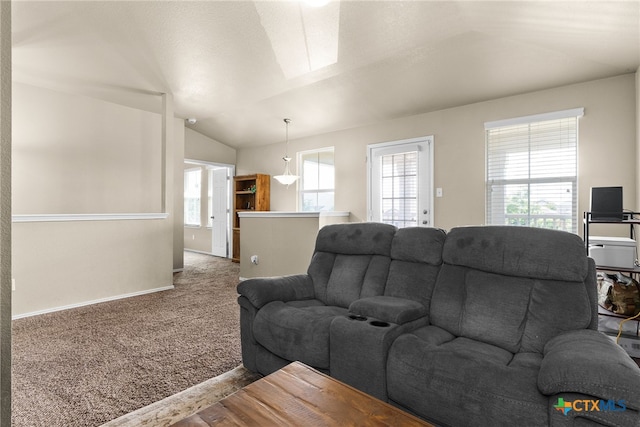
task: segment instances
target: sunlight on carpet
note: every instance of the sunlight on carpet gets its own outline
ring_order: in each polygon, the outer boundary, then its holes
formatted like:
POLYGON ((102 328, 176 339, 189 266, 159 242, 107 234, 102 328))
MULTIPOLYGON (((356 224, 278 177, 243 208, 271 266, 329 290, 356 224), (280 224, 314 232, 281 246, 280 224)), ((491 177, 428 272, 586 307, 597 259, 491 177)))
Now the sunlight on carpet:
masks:
POLYGON ((209 406, 260 378, 259 374, 252 373, 242 366, 235 367, 235 369, 190 388, 186 390, 104 424, 102 427, 163 427, 168 426, 209 406))

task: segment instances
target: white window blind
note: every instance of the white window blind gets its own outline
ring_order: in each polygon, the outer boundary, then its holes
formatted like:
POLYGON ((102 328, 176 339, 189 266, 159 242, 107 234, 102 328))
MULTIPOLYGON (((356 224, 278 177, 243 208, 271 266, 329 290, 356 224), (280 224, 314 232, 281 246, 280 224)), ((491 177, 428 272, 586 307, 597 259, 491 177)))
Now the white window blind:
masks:
POLYGON ((418 150, 411 152, 405 152, 382 155, 380 158, 381 164, 381 205, 382 213, 381 218, 382 222, 394 225, 399 228, 418 226, 418 150))
POLYGON ((501 122, 485 123, 487 155, 486 203, 487 209, 486 215, 488 224, 500 225, 528 226, 563 230, 577 234, 577 165, 578 117, 582 116, 582 109, 576 109, 501 122))

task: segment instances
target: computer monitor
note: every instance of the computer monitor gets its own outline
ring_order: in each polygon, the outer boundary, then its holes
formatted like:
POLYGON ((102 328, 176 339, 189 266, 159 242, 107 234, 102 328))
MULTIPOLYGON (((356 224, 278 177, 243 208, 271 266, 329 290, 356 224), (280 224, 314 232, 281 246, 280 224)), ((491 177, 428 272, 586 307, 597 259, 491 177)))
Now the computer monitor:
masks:
POLYGON ((619 221, 623 220, 623 188, 620 186, 616 186, 612 187, 591 187, 591 220, 599 221, 619 221))

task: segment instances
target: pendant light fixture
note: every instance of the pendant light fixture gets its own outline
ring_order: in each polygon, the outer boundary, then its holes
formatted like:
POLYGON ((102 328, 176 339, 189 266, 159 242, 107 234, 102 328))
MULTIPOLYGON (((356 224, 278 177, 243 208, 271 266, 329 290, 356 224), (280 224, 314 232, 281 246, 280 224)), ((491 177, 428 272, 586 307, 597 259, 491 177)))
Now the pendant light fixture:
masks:
POLYGON ((282 184, 288 187, 295 182, 298 178, 298 176, 294 175, 290 172, 290 161, 292 160, 288 155, 288 127, 291 120, 287 118, 284 119, 286 130, 286 143, 285 156, 282 158, 285 162, 285 167, 283 175, 274 176, 275 179, 282 184))

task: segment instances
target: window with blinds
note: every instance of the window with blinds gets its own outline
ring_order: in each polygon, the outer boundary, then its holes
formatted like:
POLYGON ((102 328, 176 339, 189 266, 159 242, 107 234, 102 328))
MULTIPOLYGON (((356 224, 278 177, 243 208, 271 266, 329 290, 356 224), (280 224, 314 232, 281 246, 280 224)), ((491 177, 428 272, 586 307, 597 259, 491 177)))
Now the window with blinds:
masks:
POLYGON ((418 196, 417 192, 418 188, 417 176, 418 170, 418 151, 413 152, 381 155, 381 196, 382 222, 394 225, 399 228, 418 226, 418 196))
POLYGON ((554 229, 577 233, 578 216, 577 211, 577 164, 578 120, 583 114, 583 108, 489 123, 485 123, 487 157, 486 174, 486 216, 488 225, 501 225, 527 226, 554 229))

